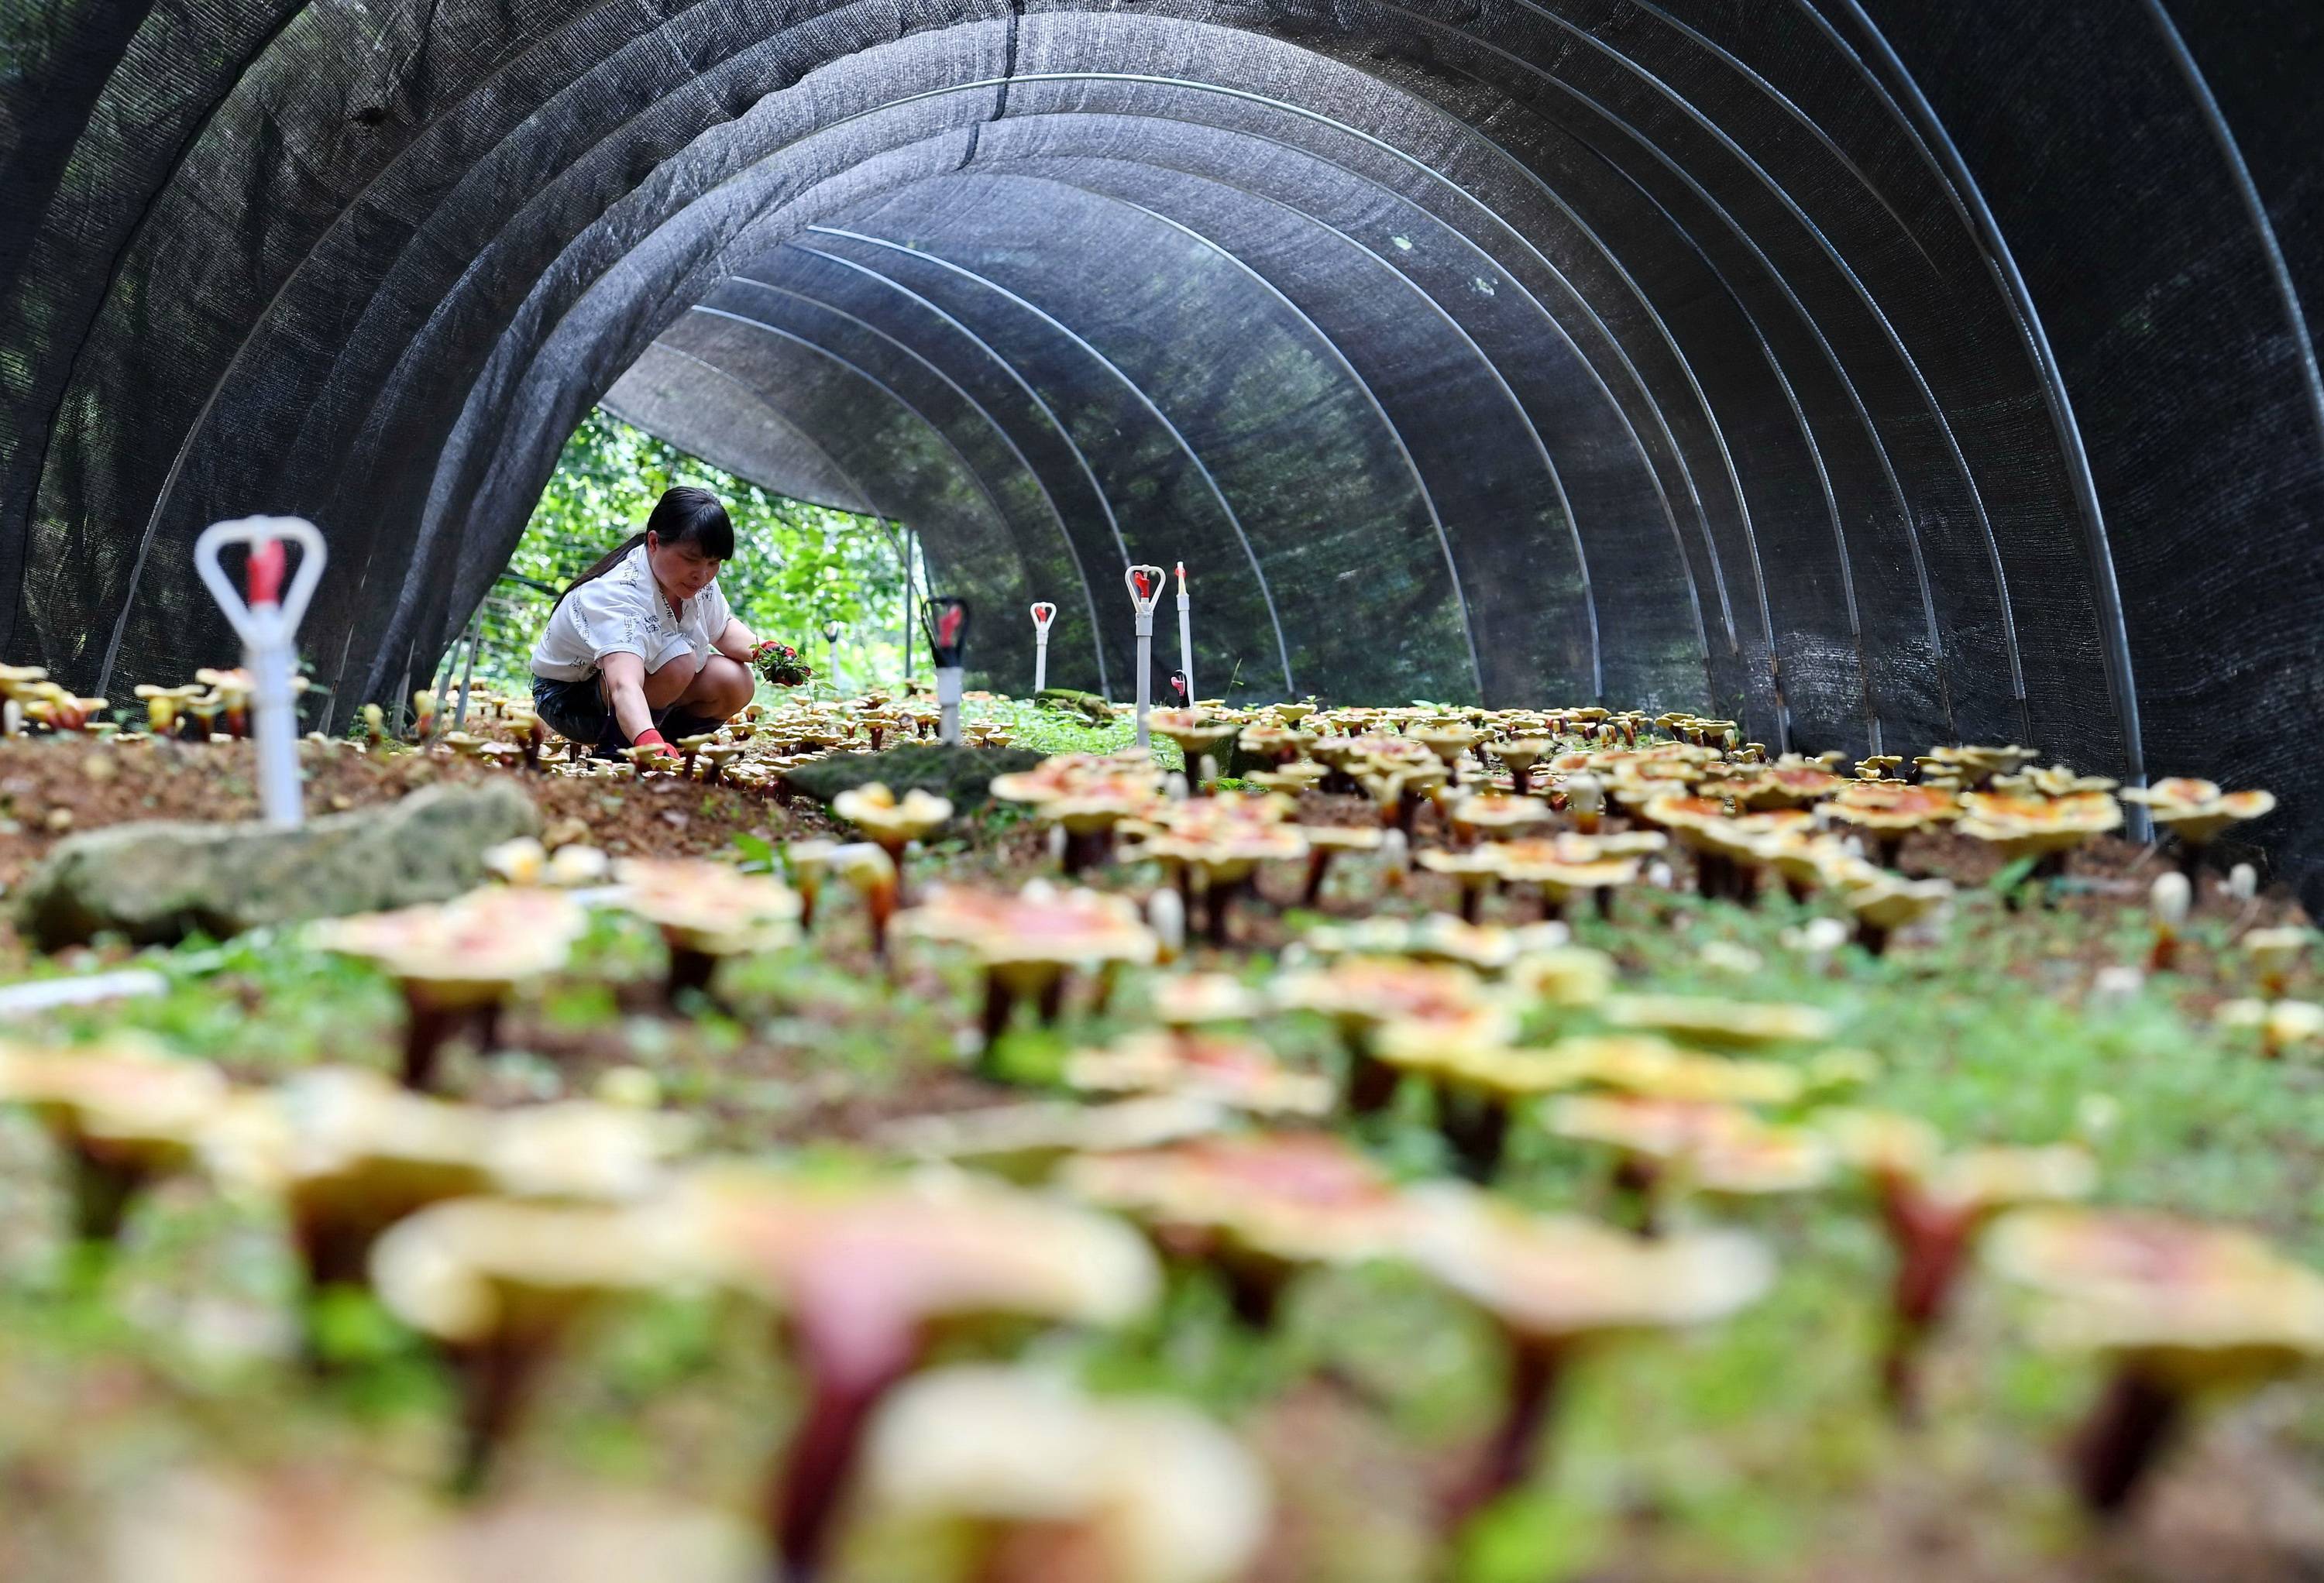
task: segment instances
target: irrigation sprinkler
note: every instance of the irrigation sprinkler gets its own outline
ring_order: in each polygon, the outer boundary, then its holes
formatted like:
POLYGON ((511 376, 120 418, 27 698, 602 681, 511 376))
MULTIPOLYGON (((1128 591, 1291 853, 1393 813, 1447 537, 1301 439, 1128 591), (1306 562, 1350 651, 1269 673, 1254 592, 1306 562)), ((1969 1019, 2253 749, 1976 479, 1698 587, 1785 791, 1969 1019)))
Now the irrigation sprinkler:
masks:
POLYGON ((822 635, 826 646, 826 683, 837 693, 836 649, 843 630, 842 624, 835 619, 827 619, 822 625, 822 635))
POLYGON ((1154 613, 1167 579, 1159 566, 1138 565, 1125 568, 1125 584, 1132 597, 1135 614, 1136 651, 1135 690, 1136 745, 1142 749, 1151 746, 1148 721, 1152 691, 1151 659, 1154 613))
POLYGON ((244 664, 253 676, 255 738, 262 808, 266 824, 278 829, 296 829, 304 819, 297 756, 299 732, 292 684, 295 670, 294 637, 323 570, 327 555, 322 536, 311 523, 294 518, 254 517, 214 524, 199 536, 194 552, 198 571, 244 644, 244 664), (223 569, 218 557, 224 546, 248 544, 246 601, 223 569), (300 563, 286 596, 282 592, 286 539, 300 547, 300 563))
POLYGON ((1046 668, 1049 630, 1056 617, 1056 608, 1051 602, 1036 602, 1029 607, 1036 635, 1036 660, 1034 676, 1034 693, 1037 697, 1046 687, 1046 668))
POLYGON ((1190 601, 1185 569, 1183 561, 1176 564, 1176 571, 1177 581, 1176 601, 1181 661, 1180 671, 1185 679, 1185 697, 1189 706, 1194 696, 1194 671, 1191 640, 1190 601))
POLYGON ((957 596, 930 596, 922 603, 922 621, 931 649, 937 686, 937 700, 940 712, 939 738, 945 744, 955 746, 961 743, 960 705, 963 694, 963 656, 970 625, 970 607, 965 600, 957 596))

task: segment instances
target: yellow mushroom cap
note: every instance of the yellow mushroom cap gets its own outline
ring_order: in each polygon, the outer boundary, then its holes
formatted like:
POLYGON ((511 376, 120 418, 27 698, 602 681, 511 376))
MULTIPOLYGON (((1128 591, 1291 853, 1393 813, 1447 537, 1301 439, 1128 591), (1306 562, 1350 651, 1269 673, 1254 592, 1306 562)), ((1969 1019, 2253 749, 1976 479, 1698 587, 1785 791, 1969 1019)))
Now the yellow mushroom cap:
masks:
POLYGON ((1475 1191, 1434 1183, 1409 1193, 1423 1216, 1407 1251, 1421 1267, 1520 1333, 1549 1339, 1577 1339, 1595 1334, 1688 1326, 1721 1319, 1757 1299, 1773 1282, 1774 1263, 1757 1240, 1731 1230, 1686 1230, 1646 1240, 1576 1218, 1534 1215, 1475 1191))
POLYGON ((209 1063, 170 1054, 160 1046, 131 1035, 118 1035, 105 1044, 79 1048, 0 1045, 0 1104, 21 1104, 32 1109, 58 1132, 77 1141, 134 1153, 180 1155, 192 1149, 227 1105, 230 1091, 223 1075, 209 1063))
POLYGON ((941 827, 952 817, 954 807, 950 801, 918 788, 909 789, 899 801, 883 783, 874 782, 842 792, 831 801, 832 813, 879 838, 899 841, 917 840, 941 827))
POLYGON ((2324 1352, 2324 1275, 2282 1258, 2257 1237, 2237 1229, 2136 1211, 2048 1208, 2019 1210, 1997 1222, 1985 1246, 1994 1268, 2041 1295, 2036 1337, 2056 1348, 2135 1353, 2148 1367, 2184 1385, 2266 1376, 2324 1352))
POLYGON ((1260 1463, 1231 1435, 1181 1403, 1161 1398, 1091 1398, 1055 1376, 1023 1369, 961 1367, 925 1374, 898 1387, 867 1434, 861 1480, 863 1496, 883 1523, 925 1514, 982 1523, 1089 1525, 1100 1534, 1111 1583, 1218 1583, 1244 1575, 1264 1541, 1270 1502, 1260 1463))
POLYGON ((479 1197, 451 1200, 418 1211, 390 1229, 372 1249, 373 1289, 390 1311, 412 1327, 447 1341, 474 1342, 493 1336, 537 1335, 592 1298, 607 1293, 658 1290, 706 1279, 711 1267, 687 1218, 666 1205, 614 1208, 530 1203, 479 1197))
POLYGON ((1729 1104, 1619 1094, 1572 1096, 1554 1101, 1544 1119, 1550 1132, 1573 1140, 1608 1145, 1628 1154, 1665 1162, 1676 1169, 1685 1185, 1720 1192, 1752 1194, 1799 1191, 1820 1185, 1831 1174, 1833 1154, 1823 1137, 1804 1129, 1771 1125, 1751 1112, 1729 1104))
POLYGON ((1611 998, 1601 1009, 1606 1020, 1617 1027, 1654 1029, 1687 1042, 1715 1048, 1747 1048, 1829 1040, 1836 1027, 1831 1015, 1813 1007, 1670 995, 1634 995, 1611 998))

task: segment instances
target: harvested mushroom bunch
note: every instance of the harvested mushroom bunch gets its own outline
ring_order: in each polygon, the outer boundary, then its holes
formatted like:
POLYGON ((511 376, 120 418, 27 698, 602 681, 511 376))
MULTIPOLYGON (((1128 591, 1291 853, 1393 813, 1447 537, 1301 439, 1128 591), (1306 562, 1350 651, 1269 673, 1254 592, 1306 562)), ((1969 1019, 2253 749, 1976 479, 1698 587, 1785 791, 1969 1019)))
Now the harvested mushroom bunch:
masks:
POLYGON ((1182 1404, 1161 1398, 1091 1398, 1056 1376, 1026 1369, 963 1367, 931 1372, 899 1387, 869 1430, 858 1487, 870 1525, 885 1539, 904 1532, 923 1544, 930 1529, 954 1529, 983 1583, 1224 1583, 1245 1575, 1265 1536, 1270 1502, 1263 1468, 1232 1436, 1182 1404))
POLYGON ((976 953, 986 974, 983 1028, 988 1060, 1019 1000, 1034 1001, 1046 1023, 1059 1016, 1067 973, 1078 969, 1108 975, 1120 965, 1151 963, 1159 943, 1130 899, 1088 889, 1063 889, 1034 880, 1014 894, 954 886, 937 887, 921 904, 899 916, 898 928, 916 937, 958 945, 976 953))
POLYGON ((651 861, 632 860, 621 863, 616 870, 625 908, 659 927, 670 956, 667 989, 673 998, 684 989, 707 989, 719 959, 780 946, 795 938, 802 905, 796 892, 773 877, 748 875, 721 863, 682 860, 651 861))
POLYGON ((502 886, 469 893, 448 903, 333 920, 310 925, 310 939, 320 948, 372 961, 398 980, 407 1004, 407 1027, 402 1069, 405 1085, 419 1091, 432 1087, 442 1046, 462 1026, 474 1026, 481 1046, 490 1050, 497 1041, 499 1010, 516 987, 562 969, 586 921, 580 907, 563 892, 502 886))

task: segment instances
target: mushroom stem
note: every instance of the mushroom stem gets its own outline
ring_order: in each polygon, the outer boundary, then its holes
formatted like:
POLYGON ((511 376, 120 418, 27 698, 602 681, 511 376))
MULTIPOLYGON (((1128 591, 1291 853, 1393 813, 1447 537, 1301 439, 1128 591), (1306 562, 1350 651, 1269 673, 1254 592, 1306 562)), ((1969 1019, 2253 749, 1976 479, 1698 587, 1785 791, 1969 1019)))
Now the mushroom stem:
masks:
POLYGON ((1612 1183, 1618 1194, 1627 1201, 1632 1229, 1639 1237, 1651 1239, 1661 1235, 1659 1196, 1661 1172, 1656 1163, 1641 1155, 1627 1155, 1620 1159, 1614 1171, 1612 1183))
POLYGON ((1460 897, 1458 907, 1459 915, 1462 922, 1472 925, 1478 923, 1485 887, 1480 883, 1472 883, 1464 875, 1459 886, 1460 897))
POLYGON ((70 1197, 71 1229, 75 1240, 86 1244, 112 1244, 116 1243, 129 1211, 140 1192, 152 1182, 152 1173, 136 1164, 103 1159, 82 1144, 68 1145, 66 1159, 70 1197))
POLYGON ((1868 918, 1860 917, 1856 922, 1854 935, 1855 943, 1871 955, 1877 957, 1884 955, 1889 943, 1891 931, 1868 918))
POLYGON ((1039 1023, 1045 1027, 1056 1026, 1062 1017, 1066 981, 1064 972, 1058 972, 1043 983, 1035 999, 1039 1023))
POLYGON ((717 958, 711 953, 673 939, 669 942, 669 965, 665 986, 666 999, 675 1008, 683 991, 693 990, 707 995, 717 966, 717 958))
POLYGON ((452 1493, 461 1499, 474 1499, 484 1492, 501 1449, 512 1437, 540 1372, 545 1348, 532 1342, 498 1336, 452 1349, 451 1358, 460 1392, 460 1442, 452 1478, 452 1493))
POLYGON ((1205 885, 1205 934, 1210 944, 1220 949, 1227 948, 1231 944, 1231 925, 1233 903, 1249 881, 1226 879, 1213 877, 1205 885))
POLYGON ((863 1311, 859 1294, 804 1293, 794 1323, 808 1383, 808 1404, 770 1504, 770 1523, 781 1566, 780 1583, 811 1583, 821 1575, 840 1499, 853 1467, 868 1420, 883 1394, 911 1368, 920 1347, 912 1329, 891 1315, 863 1311))
POLYGON ((1345 1097, 1351 1114, 1358 1116, 1372 1115, 1387 1109, 1393 1100, 1401 1077, 1397 1068, 1376 1056, 1364 1037, 1352 1034, 1348 1040, 1350 1064, 1345 1097))
POLYGON ((2076 1491, 2089 1511, 2101 1516, 2113 1516, 2125 1509, 2143 1477, 2181 1422, 2185 1398, 2126 1359, 2074 1440, 2070 1453, 2076 1491))
POLYGON ((1454 1527, 1523 1482, 1535 1467, 1564 1372, 1566 1348, 1555 1339, 1511 1334, 1510 1372, 1503 1415, 1486 1444, 1476 1466, 1454 1490, 1447 1507, 1448 1527, 1454 1527))
POLYGON ((1936 1203, 1901 1179, 1889 1177, 1879 1186, 1882 1219, 1898 1258, 1891 1290, 1892 1331, 1881 1367, 1883 1393, 1893 1411, 1909 1422, 1917 1418, 1920 1406, 1919 1361, 1927 1339, 1947 1309, 1964 1266, 1978 1219, 1971 1210, 1936 1203))
POLYGON ((992 1058, 997 1045, 1008 1029, 1015 1006, 1014 992, 1000 973, 989 971, 986 976, 982 1017, 982 1048, 979 1062, 980 1074, 992 1077, 992 1058))
POLYGON ((1305 880, 1301 896, 1301 906, 1312 908, 1319 904, 1333 854, 1333 849, 1320 844, 1312 847, 1308 858, 1305 880))
POLYGON ((417 1092, 429 1092, 435 1085, 442 1046, 455 1035, 466 1017, 464 1010, 445 1008, 431 1001, 415 986, 405 986, 407 1015, 401 1077, 403 1087, 417 1092))
POLYGON ((1453 1153, 1458 1170, 1464 1178, 1480 1183, 1489 1183, 1498 1171, 1505 1149, 1509 1120, 1508 1106, 1493 1095, 1446 1087, 1437 1096, 1438 1131, 1453 1153))

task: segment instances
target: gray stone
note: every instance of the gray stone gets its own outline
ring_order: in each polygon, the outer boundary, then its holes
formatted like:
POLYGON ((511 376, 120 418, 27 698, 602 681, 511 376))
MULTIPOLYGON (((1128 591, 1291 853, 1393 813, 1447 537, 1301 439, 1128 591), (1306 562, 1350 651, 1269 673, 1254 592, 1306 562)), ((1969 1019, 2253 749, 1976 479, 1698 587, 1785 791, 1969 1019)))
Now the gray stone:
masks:
POLYGON ((429 787, 391 805, 316 818, 293 833, 256 825, 162 822, 122 824, 72 836, 59 844, 19 888, 14 903, 18 930, 42 950, 55 950, 112 932, 139 943, 168 943, 198 932, 221 938, 259 925, 348 915, 447 899, 484 881, 483 851, 497 842, 540 832, 540 815, 527 795, 511 779, 493 778, 477 785, 429 787))

